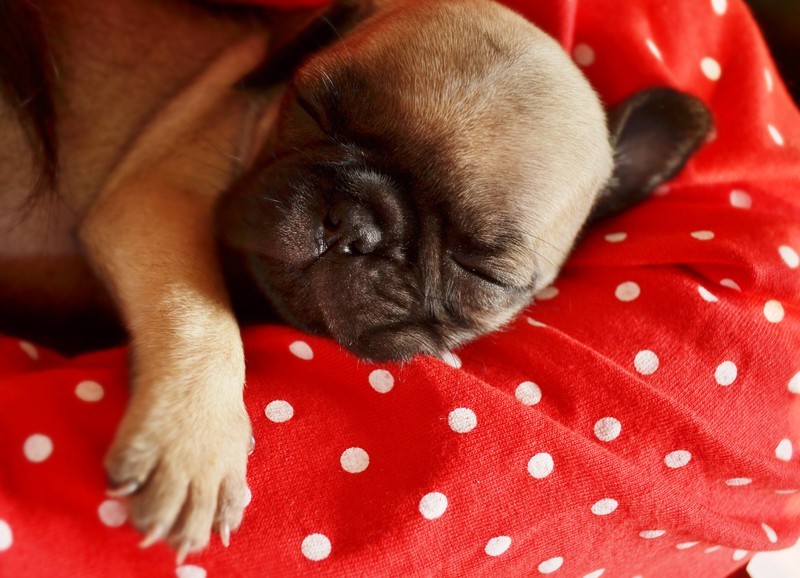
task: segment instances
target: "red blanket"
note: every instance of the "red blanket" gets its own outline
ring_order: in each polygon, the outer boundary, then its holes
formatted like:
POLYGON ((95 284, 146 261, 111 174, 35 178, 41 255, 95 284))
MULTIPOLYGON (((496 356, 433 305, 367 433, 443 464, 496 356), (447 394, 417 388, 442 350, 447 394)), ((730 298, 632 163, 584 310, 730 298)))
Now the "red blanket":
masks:
POLYGON ((267 576, 567 576, 726 576, 756 551, 789 547, 800 537, 800 121, 756 27, 740 0, 514 1, 514 5, 563 43, 609 105, 652 84, 694 92, 712 108, 717 132, 677 180, 642 205, 589 231, 554 286, 506 331, 465 347, 447 363, 427 358, 403 365, 370 365, 353 358, 331 342, 282 327, 261 327, 244 332, 249 376, 245 396, 258 441, 248 469, 253 501, 228 550, 215 539, 209 549, 175 570, 173 553, 163 544, 141 552, 121 502, 106 498, 102 458, 125 405, 127 377, 124 349, 68 359, 12 338, 0 339, 0 575, 12 577, 267 576))

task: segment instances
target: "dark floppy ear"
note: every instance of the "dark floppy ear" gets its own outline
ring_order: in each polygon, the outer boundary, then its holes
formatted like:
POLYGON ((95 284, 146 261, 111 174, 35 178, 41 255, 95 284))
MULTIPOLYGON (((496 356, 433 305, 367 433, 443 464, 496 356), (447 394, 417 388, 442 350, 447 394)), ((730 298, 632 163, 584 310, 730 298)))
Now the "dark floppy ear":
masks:
POLYGON ((593 221, 617 213, 644 199, 661 184, 675 176, 704 141, 713 126, 711 114, 702 102, 690 95, 667 88, 655 88, 641 91, 614 108, 609 115, 610 136, 614 152, 615 166, 612 177, 598 198, 588 220, 593 221))

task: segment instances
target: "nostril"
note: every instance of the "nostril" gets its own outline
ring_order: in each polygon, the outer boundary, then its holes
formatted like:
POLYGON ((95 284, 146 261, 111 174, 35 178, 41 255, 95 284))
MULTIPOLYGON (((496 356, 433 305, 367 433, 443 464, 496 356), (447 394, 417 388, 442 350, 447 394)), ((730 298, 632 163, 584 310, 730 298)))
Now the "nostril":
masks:
POLYGON ((382 231, 376 220, 372 211, 363 205, 350 201, 343 201, 333 206, 324 220, 323 224, 325 229, 326 245, 337 253, 351 255, 366 255, 374 252, 381 243, 383 236, 382 231))
POLYGON ((339 245, 341 234, 340 227, 342 223, 341 210, 338 205, 330 210, 323 220, 319 236, 321 249, 319 254, 323 254, 332 249, 339 250, 339 245))
POLYGON ((323 225, 324 229, 326 232, 334 232, 337 230, 339 223, 335 218, 329 215, 324 218, 323 225))

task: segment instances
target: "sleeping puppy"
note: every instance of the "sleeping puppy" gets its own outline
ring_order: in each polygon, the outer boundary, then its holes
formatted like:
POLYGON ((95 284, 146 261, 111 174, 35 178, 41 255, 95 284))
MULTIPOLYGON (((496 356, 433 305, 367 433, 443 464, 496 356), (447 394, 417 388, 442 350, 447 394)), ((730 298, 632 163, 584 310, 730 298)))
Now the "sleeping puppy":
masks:
MULTIPOLYGON (((205 546, 214 530, 226 545, 241 521, 248 494, 245 475, 252 434, 242 398, 244 361, 238 325, 221 268, 225 264, 232 293, 255 287, 264 300, 255 307, 273 308, 295 327, 331 337, 358 356, 374 360, 405 359, 417 354, 438 355, 507 324, 554 278, 586 223, 625 208, 677 173, 711 128, 709 113, 695 98, 665 89, 636 94, 606 117, 594 90, 555 41, 514 13, 489 0, 377 1, 285 27, 184 2, 57 0, 41 3, 40 30, 59 75, 52 83, 55 128, 50 136, 34 120, 11 122, 19 112, 6 105, 3 122, 0 275, 3 313, 21 318, 48 305, 55 313, 112 309, 130 334, 132 397, 105 462, 114 496, 129 497, 132 522, 146 535, 143 546, 165 538, 179 550, 178 558, 205 546), (60 142, 58 179, 50 178, 29 152, 46 152, 56 137, 60 142), (329 23, 342 38, 321 47, 316 43, 329 23), (57 198, 25 203, 38 183, 57 198), (35 136, 25 148, 26 129, 35 136)), ((25 84, 3 71, 2 79, 12 106, 25 84)))
POLYGON ((677 172, 711 126, 705 108, 693 98, 662 89, 635 96, 613 114, 610 139, 600 101, 579 71, 553 40, 508 10, 487 2, 388 2, 343 41, 317 54, 296 71, 273 131, 251 170, 221 199, 217 227, 223 243, 236 249, 262 291, 289 322, 309 332, 330 336, 357 355, 374 360, 401 359, 420 353, 438 355, 507 324, 531 301, 532 294, 552 283, 588 217, 598 218, 633 203, 677 172))

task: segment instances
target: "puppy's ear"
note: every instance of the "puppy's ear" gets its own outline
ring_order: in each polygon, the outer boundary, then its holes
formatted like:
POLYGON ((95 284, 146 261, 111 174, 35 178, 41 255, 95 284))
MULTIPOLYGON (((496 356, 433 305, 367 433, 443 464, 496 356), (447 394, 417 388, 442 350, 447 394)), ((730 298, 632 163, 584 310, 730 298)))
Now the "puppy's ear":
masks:
POLYGON ((659 185, 675 176, 704 141, 713 126, 711 114, 702 102, 690 95, 666 88, 657 88, 641 91, 614 108, 609 115, 610 136, 614 152, 615 167, 611 179, 599 196, 588 220, 594 221, 619 212, 644 199, 659 185))

